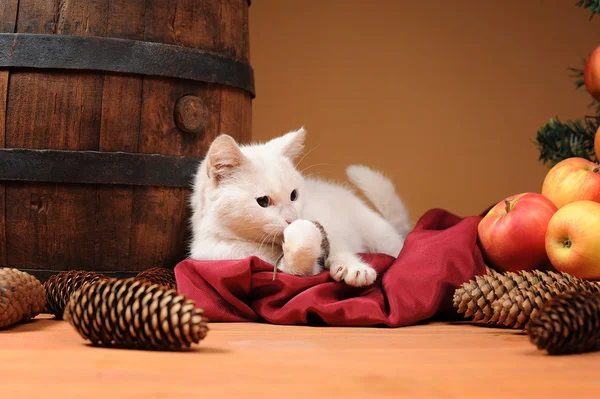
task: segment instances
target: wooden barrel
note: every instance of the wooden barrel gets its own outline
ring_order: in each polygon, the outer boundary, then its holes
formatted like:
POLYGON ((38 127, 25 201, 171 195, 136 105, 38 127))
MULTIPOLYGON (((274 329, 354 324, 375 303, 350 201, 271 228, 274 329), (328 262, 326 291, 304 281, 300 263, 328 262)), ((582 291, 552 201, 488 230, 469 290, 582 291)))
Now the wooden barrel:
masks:
POLYGON ((0 0, 0 266, 10 266, 31 272, 42 280, 61 270, 96 270, 108 275, 127 276, 151 267, 172 267, 187 255, 190 182, 196 166, 204 155, 212 139, 222 131, 243 142, 249 141, 251 134, 251 102, 254 97, 253 72, 249 64, 248 0, 82 0, 78 1, 0 0))

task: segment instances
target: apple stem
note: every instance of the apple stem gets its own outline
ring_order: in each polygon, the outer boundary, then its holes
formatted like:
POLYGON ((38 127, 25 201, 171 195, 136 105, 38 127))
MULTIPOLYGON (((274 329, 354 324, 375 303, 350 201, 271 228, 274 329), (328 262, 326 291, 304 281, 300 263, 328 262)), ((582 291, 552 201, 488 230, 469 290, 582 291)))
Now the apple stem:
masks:
POLYGON ((564 239, 563 243, 563 247, 568 248, 570 248, 572 245, 572 243, 570 239, 569 238, 565 238, 567 239, 564 239))
POLYGON ((592 171, 592 172, 597 173, 599 173, 600 171, 600 164, 596 166, 592 171))
POLYGON ((507 213, 510 212, 511 207, 512 199, 508 200, 510 199, 506 199, 504 200, 505 206, 505 210, 507 213))

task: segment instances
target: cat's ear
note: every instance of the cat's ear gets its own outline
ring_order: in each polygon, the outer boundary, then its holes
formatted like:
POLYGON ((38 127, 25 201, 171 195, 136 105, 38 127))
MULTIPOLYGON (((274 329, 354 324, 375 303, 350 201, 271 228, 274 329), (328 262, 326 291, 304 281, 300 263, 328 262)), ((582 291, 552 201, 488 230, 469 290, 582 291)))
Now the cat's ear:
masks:
POLYGON ((293 161, 299 156, 301 155, 304 149, 304 144, 306 137, 306 131, 304 127, 302 127, 295 131, 290 132, 280 137, 273 139, 270 143, 275 146, 279 147, 279 151, 286 157, 293 161))
POLYGON ((208 176, 218 181, 231 174, 244 163, 245 159, 236 141, 230 136, 225 134, 221 134, 212 142, 206 156, 207 168, 207 172, 208 176))

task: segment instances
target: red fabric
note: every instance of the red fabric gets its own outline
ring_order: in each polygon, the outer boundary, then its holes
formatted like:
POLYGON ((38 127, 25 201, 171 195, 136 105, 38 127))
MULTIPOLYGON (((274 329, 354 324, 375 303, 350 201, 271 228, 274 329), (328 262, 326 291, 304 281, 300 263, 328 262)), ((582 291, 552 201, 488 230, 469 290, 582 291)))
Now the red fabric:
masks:
POLYGON ((273 266, 255 257, 240 260, 214 261, 183 260, 175 269, 178 290, 203 308, 209 321, 257 321, 288 325, 323 324, 337 326, 407 326, 430 318, 452 308, 452 298, 454 290, 477 274, 485 273, 483 258, 477 244, 477 225, 481 216, 462 218, 440 209, 433 209, 424 214, 407 237, 403 249, 397 258, 379 254, 361 255, 378 271, 379 277, 372 286, 361 288, 351 287, 342 282, 335 282, 326 270, 316 276, 305 277, 295 276, 279 272, 273 282, 273 266))

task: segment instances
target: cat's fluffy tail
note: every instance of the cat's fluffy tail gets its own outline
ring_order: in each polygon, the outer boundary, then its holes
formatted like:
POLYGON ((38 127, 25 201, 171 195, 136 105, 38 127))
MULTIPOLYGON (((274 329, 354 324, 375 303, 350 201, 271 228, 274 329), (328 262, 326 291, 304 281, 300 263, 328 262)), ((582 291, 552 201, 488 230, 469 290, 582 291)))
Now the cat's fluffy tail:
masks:
POLYGON ((381 173, 362 165, 353 165, 346 168, 346 173, 350 181, 364 193, 367 198, 383 216, 387 220, 393 225, 400 234, 405 235, 410 231, 411 224, 407 210, 401 198, 396 192, 395 188, 391 180, 386 177, 381 173))

